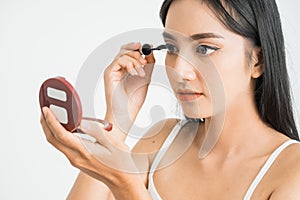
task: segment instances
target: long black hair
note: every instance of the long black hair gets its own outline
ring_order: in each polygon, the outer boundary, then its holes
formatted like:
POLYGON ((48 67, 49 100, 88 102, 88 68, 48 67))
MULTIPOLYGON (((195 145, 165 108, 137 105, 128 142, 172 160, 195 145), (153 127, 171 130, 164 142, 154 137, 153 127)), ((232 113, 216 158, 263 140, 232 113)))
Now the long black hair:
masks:
MULTIPOLYGON (((229 30, 246 38, 253 42, 256 46, 261 47, 264 67, 264 74, 256 79, 255 94, 255 99, 257 108, 260 116, 264 122, 276 130, 293 139, 299 140, 298 133, 294 118, 291 97, 291 89, 287 72, 285 50, 284 41, 280 17, 278 9, 275 0, 200 0, 204 3, 213 11, 218 18, 229 30)), ((160 17, 164 26, 169 8, 173 0, 165 0, 161 6, 160 17)))

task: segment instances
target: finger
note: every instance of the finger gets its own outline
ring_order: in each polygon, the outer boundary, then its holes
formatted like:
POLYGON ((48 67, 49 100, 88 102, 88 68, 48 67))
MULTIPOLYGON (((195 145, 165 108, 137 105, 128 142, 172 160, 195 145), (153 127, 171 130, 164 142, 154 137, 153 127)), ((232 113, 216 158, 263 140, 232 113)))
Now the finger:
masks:
POLYGON ((124 51, 129 50, 137 50, 141 48, 141 43, 137 42, 132 42, 121 46, 121 49, 119 50, 123 51, 126 50, 124 51))
POLYGON ((44 114, 45 119, 48 127, 52 134, 59 142, 72 149, 78 150, 82 150, 82 146, 78 138, 78 137, 67 131, 64 128, 57 120, 51 110, 47 107, 43 107, 42 110, 44 114))
POLYGON ((104 130, 103 125, 96 121, 87 120, 83 119, 81 122, 80 129, 85 133, 95 138, 97 142, 106 147, 110 147, 111 145, 111 144, 107 138, 106 136, 107 132, 104 130))
MULTIPOLYGON (((115 58, 113 63, 105 70, 106 74, 110 73, 111 72, 119 72, 121 69, 119 64, 118 63, 119 60, 122 56, 126 55, 133 58, 138 60, 141 64, 141 65, 145 65, 147 63, 146 59, 144 59, 140 52, 136 50, 140 49, 141 45, 140 43, 130 43, 122 46, 120 51, 116 57, 115 58)), ((132 71, 132 74, 130 75, 134 75, 136 71, 132 71)), ((123 77, 124 73, 123 74, 122 72, 121 77, 123 77)), ((137 72, 136 74, 138 74, 137 72)))
POLYGON ((42 128, 48 142, 52 145, 57 149, 63 153, 67 155, 67 154, 71 154, 72 150, 68 147, 58 141, 53 134, 49 128, 47 123, 43 115, 41 115, 41 122, 42 128))
POLYGON ((43 115, 41 115, 41 118, 40 122, 44 133, 48 142, 54 146, 55 146, 55 147, 60 145, 60 142, 55 138, 53 134, 49 128, 47 123, 43 115))
POLYGON ((118 148, 119 150, 126 151, 126 152, 130 151, 130 149, 128 145, 127 144, 126 145, 124 141, 117 136, 113 134, 106 134, 106 137, 108 141, 109 141, 112 146, 118 148))
POLYGON ((155 58, 153 52, 153 50, 150 55, 146 56, 145 57, 146 62, 147 60, 147 63, 155 63, 155 58))
MULTIPOLYGON (((78 136, 74 136, 76 137, 78 141, 77 143, 79 148, 70 148, 66 145, 65 144, 60 142, 55 136, 48 125, 44 116, 42 114, 41 119, 41 123, 48 142, 65 155, 68 159, 71 164, 72 165, 78 168, 84 164, 84 160, 85 160, 90 157, 89 151, 87 150, 77 137, 78 136)), ((46 115, 48 114, 46 110, 46 115)))
POLYGON ((143 68, 143 66, 139 66, 141 67, 137 67, 136 70, 138 74, 140 77, 144 77, 146 74, 143 68))
POLYGON ((145 57, 145 58, 147 62, 147 63, 144 67, 145 75, 146 73, 146 78, 152 79, 151 78, 151 77, 153 70, 155 62, 155 58, 153 53, 152 51, 150 55, 145 57))
POLYGON ((127 72, 134 76, 137 75, 141 76, 145 76, 145 73, 143 69, 142 70, 143 64, 138 60, 133 58, 127 55, 123 55, 119 60, 119 65, 120 65, 124 68, 126 68, 127 72))
POLYGON ((95 143, 85 139, 83 139, 81 140, 83 144, 86 148, 86 149, 91 155, 95 156, 101 160, 102 160, 103 155, 109 155, 111 154, 109 149, 104 146, 103 145, 99 143, 95 143))
MULTIPOLYGON (((133 63, 128 61, 129 60, 119 60, 118 63, 121 67, 123 69, 128 73, 133 76, 139 75, 138 74, 138 73, 135 68, 133 63)), ((124 74, 123 75, 124 77, 124 74)))
POLYGON ((125 55, 129 56, 137 60, 143 65, 147 64, 147 60, 144 58, 140 52, 135 50, 133 51, 134 50, 130 50, 126 52, 122 55, 120 55, 120 57, 124 55, 125 55))

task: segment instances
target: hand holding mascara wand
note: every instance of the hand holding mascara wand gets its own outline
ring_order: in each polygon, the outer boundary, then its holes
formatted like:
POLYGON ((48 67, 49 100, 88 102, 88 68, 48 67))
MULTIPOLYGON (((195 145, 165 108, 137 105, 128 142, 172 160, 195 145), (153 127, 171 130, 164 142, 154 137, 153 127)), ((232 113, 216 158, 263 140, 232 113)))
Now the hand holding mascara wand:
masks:
MULTIPOLYGON (((112 128, 112 124, 104 120, 88 117, 82 117, 82 107, 79 96, 76 91, 73 87, 65 78, 61 77, 54 77, 45 81, 40 88, 40 92, 39 97, 41 110, 45 106, 49 107, 53 111, 60 122, 68 131, 73 132, 77 132, 82 133, 81 126, 81 122, 85 120, 95 121, 103 125, 103 127, 106 131, 110 131, 112 128), (64 97, 66 99, 59 99, 64 97), (63 109, 64 112, 60 111, 63 109)), ((144 44, 140 50, 139 49, 140 53, 146 56, 149 56, 153 50, 157 50, 168 49, 167 45, 160 45, 154 48, 152 48, 150 44, 144 44)))

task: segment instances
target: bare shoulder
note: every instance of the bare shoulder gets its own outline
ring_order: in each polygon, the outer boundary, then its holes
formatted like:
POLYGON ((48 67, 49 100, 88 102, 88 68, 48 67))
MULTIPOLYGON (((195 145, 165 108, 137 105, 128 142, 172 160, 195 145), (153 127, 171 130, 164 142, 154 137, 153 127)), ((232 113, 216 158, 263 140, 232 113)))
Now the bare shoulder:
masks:
POLYGON ((158 151, 161 147, 165 140, 168 136, 172 130, 173 128, 179 120, 177 119, 167 119, 160 121, 150 128, 147 132, 137 143, 133 148, 132 150, 131 150, 134 155, 143 155, 135 157, 135 161, 138 167, 142 173, 141 174, 142 179, 144 180, 144 183, 147 187, 148 183, 148 171, 149 171, 153 161, 158 151))
POLYGON ((155 152, 159 150, 163 143, 170 133, 175 125, 178 123, 179 119, 173 119, 169 118, 171 119, 167 119, 160 121, 150 128, 147 132, 137 143, 132 150, 132 152, 137 153, 148 153, 155 152))
POLYGON ((287 199, 296 200, 300 199, 300 145, 299 143, 295 143, 288 146, 279 156, 273 171, 273 180, 275 180, 276 184, 276 186, 270 197, 271 200, 280 200, 287 199))

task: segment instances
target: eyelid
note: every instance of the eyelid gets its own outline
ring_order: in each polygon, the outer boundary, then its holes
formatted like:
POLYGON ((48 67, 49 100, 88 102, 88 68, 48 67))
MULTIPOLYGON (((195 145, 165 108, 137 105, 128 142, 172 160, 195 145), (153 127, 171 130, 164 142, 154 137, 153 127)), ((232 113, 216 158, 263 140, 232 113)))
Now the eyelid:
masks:
POLYGON ((211 47, 216 48, 220 48, 218 47, 222 45, 219 44, 214 42, 202 41, 195 41, 193 45, 198 47, 199 46, 211 47))
POLYGON ((215 50, 219 50, 220 48, 216 46, 212 45, 200 44, 198 45, 197 46, 197 47, 201 47, 199 46, 203 47, 215 50))
POLYGON ((176 41, 168 38, 164 38, 164 42, 167 43, 176 43, 176 41))
POLYGON ((179 51, 179 49, 176 45, 169 43, 166 42, 167 50, 169 54, 177 54, 179 51), (173 51, 169 49, 172 47, 173 49, 173 51))
MULTIPOLYGON (((218 47, 215 45, 205 44, 198 42, 197 42, 194 47, 194 49, 195 53, 200 54, 202 56, 208 56, 215 52, 216 51, 220 49, 220 47, 218 47), (202 55, 199 51, 198 52, 199 48, 204 48, 206 49, 208 53, 202 53, 202 55), (211 51, 213 52, 210 52, 211 51)), ((166 45, 175 49, 172 51, 171 52, 169 47, 168 49, 167 47, 168 53, 172 54, 176 54, 180 52, 178 45, 176 44, 177 42, 172 40, 168 38, 165 38, 165 45, 166 45)))
POLYGON ((177 46, 176 42, 172 41, 168 40, 170 41, 166 40, 164 41, 166 42, 164 42, 166 46, 171 45, 177 47, 177 46))
POLYGON ((201 56, 209 56, 213 53, 220 49, 221 48, 219 48, 215 46, 206 45, 202 44, 200 44, 196 46, 196 50, 195 50, 197 54, 199 54, 201 56), (206 49, 204 50, 208 50, 204 53, 198 52, 199 48, 199 47, 204 48, 206 49))

